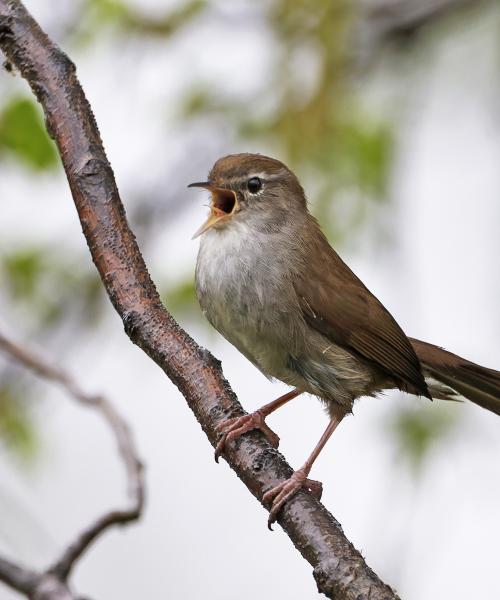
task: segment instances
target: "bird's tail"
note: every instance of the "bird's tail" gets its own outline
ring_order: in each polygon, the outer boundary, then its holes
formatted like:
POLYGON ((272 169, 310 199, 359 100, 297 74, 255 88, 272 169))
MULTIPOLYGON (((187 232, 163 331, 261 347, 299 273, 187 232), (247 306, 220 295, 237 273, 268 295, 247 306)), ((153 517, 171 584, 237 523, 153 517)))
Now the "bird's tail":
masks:
POLYGON ((411 343, 421 363, 431 394, 434 398, 451 399, 461 396, 488 410, 500 415, 500 372, 480 366, 434 345, 410 338, 411 343))

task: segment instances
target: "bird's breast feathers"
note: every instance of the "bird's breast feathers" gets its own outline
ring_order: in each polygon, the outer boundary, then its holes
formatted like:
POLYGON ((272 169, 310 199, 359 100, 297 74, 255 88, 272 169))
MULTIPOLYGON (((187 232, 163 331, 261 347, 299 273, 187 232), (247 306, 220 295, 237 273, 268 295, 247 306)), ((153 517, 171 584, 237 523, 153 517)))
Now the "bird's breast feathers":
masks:
POLYGON ((286 363, 287 358, 281 337, 294 326, 284 321, 292 321, 291 306, 284 306, 283 299, 291 296, 287 286, 291 286, 290 274, 285 271, 280 255, 283 251, 279 244, 271 243, 268 235, 253 230, 248 232, 243 224, 237 228, 233 227, 206 232, 201 240, 196 269, 196 288, 199 301, 205 315, 215 328, 263 371, 274 376, 278 366, 286 363))

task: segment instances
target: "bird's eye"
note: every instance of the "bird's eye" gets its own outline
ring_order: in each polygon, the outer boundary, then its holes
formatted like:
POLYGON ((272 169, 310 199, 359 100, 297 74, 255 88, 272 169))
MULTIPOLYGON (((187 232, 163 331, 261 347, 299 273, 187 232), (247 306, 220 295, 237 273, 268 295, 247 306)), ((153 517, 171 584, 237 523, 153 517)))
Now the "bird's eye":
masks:
POLYGON ((254 194, 260 191, 260 190, 262 186, 262 182, 260 178, 258 177, 253 177, 247 181, 247 188, 250 193, 254 194))

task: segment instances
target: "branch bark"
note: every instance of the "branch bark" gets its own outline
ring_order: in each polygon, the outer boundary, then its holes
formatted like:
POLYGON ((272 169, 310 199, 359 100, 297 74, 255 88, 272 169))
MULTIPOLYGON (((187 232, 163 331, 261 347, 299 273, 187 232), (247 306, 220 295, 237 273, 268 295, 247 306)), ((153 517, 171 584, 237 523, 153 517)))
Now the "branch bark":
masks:
MULTIPOLYGON (((245 414, 223 375, 220 364, 208 351, 200 347, 181 329, 162 305, 133 235, 128 226, 111 167, 107 160, 92 112, 76 76, 74 64, 49 39, 18 0, 0 0, 0 45, 10 62, 14 64, 28 82, 44 109, 48 131, 57 143, 86 239, 94 262, 109 296, 131 340, 140 347, 161 367, 182 393, 212 445, 216 445, 218 437, 215 427, 224 419, 245 414)), ((301 491, 284 507, 278 520, 300 553, 313 567, 318 590, 329 598, 339 600, 397 600, 397 595, 380 580, 345 536, 340 525, 321 503, 306 491, 301 491)), ((259 432, 252 432, 229 444, 225 458, 253 495, 260 501, 264 492, 291 476, 292 470, 280 453, 273 449, 259 432)))
POLYGON ((85 600, 75 596, 66 583, 49 572, 39 574, 25 567, 20 566, 13 563, 4 558, 0 558, 0 580, 7 584, 13 589, 33 600, 85 600))
POLYGON ((27 568, 16 564, 4 558, 0 558, 0 580, 7 584, 13 589, 25 595, 29 595, 35 587, 38 579, 38 574, 27 568))

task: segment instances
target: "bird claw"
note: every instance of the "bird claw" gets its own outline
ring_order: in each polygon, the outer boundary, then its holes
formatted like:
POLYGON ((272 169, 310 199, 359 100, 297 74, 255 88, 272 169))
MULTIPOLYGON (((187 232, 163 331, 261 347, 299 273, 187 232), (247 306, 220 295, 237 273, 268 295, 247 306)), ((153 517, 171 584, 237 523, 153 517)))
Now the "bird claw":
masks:
POLYGON ((306 479, 306 482, 305 486, 313 495, 317 500, 321 500, 323 489, 323 487, 322 482, 314 480, 308 479, 306 479))
POLYGON ((270 505, 270 511, 268 521, 268 528, 272 531, 272 525, 276 520, 279 512, 285 503, 297 493, 303 486, 307 489, 319 500, 322 494, 322 483, 318 481, 307 479, 305 470, 300 469, 293 473, 291 477, 265 493, 262 499, 263 505, 270 505))
POLYGON ((219 424, 216 429, 221 435, 215 450, 215 459, 217 463, 220 456, 224 451, 227 443, 239 437, 246 432, 256 429, 261 430, 269 442, 274 448, 278 448, 280 439, 278 435, 270 429, 270 428, 265 422, 265 418, 261 411, 258 410, 252 413, 229 419, 219 424))

